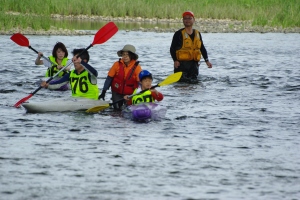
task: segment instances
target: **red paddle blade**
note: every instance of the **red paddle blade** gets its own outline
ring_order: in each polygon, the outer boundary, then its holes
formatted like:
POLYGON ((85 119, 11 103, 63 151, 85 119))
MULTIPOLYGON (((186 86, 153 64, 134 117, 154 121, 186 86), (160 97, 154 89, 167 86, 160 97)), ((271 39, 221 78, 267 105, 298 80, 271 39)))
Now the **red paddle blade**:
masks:
POLYGON ((114 22, 109 22, 99 30, 95 35, 94 40, 92 44, 93 45, 97 44, 101 44, 105 42, 109 39, 118 31, 118 27, 116 26, 114 22))
POLYGON ((26 97, 23 98, 17 102, 17 103, 13 106, 17 108, 21 106, 21 104, 25 102, 33 96, 32 92, 31 94, 30 94, 26 97))
POLYGON ((21 46, 29 47, 29 41, 25 36, 20 33, 16 33, 12 35, 10 39, 12 40, 17 44, 21 46))
MULTIPOLYGON (((88 47, 84 50, 90 49, 89 48, 96 44, 101 44, 105 42, 113 36, 118 30, 117 26, 112 22, 109 22, 104 26, 95 34, 93 43, 88 47)), ((14 42, 22 46, 26 46, 29 47, 29 41, 26 37, 19 33, 15 33, 11 38, 14 42)), ((14 107, 18 107, 17 108, 21 106, 21 104, 25 102, 30 98, 38 91, 43 87, 40 86, 39 88, 32 93, 26 97, 18 101, 14 106, 14 107)), ((56 76, 57 75, 53 75, 47 82, 48 82, 56 76)))

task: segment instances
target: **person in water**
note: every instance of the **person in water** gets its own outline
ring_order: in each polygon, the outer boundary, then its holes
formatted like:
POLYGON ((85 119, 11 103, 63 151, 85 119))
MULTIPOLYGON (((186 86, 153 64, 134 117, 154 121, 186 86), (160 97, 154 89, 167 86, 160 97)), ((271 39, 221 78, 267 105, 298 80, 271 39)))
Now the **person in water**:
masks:
POLYGON ((44 80, 41 84, 42 87, 47 88, 53 89, 61 87, 62 84, 70 83, 71 88, 72 92, 72 97, 81 97, 98 100, 99 91, 98 89, 97 82, 97 78, 98 74, 97 70, 88 64, 89 58, 89 54, 87 50, 83 49, 74 49, 72 53, 73 53, 74 57, 72 59, 74 66, 75 69, 70 71, 70 73, 65 74, 61 79, 51 82, 48 85, 44 80))
MULTIPOLYGON (((45 77, 51 77, 57 73, 60 69, 66 66, 68 66, 63 71, 58 74, 56 79, 58 79, 62 77, 67 73, 69 73, 71 66, 71 62, 73 61, 68 59, 68 51, 63 43, 59 42, 57 42, 54 47, 52 51, 52 55, 47 58, 50 60, 41 60, 43 53, 38 51, 38 55, 35 61, 36 66, 37 65, 43 65, 47 67, 48 68, 45 74, 45 77)), ((64 85, 63 84, 61 88, 57 88, 57 90, 66 90, 70 89, 68 84, 64 85)))
MULTIPOLYGON (((132 45, 126 44, 121 50, 117 51, 117 55, 122 58, 113 64, 109 71, 106 79, 99 99, 105 99, 105 95, 107 90, 111 87, 112 95, 112 101, 114 102, 124 98, 125 95, 129 95, 133 93, 134 89, 138 87, 139 79, 139 74, 142 70, 140 64, 139 66, 138 56, 136 53, 136 48, 132 45)), ((116 109, 122 109, 124 103, 123 101, 112 105, 116 109)))
POLYGON ((194 15, 192 11, 187 11, 182 14, 183 19, 184 28, 180 29, 174 33, 172 41, 170 48, 170 53, 172 58, 174 62, 174 73, 182 71, 183 73, 180 82, 197 83, 199 79, 197 79, 199 72, 199 62, 202 54, 208 68, 212 68, 212 64, 210 63, 206 49, 203 42, 201 34, 198 30, 193 29, 193 25, 195 21, 194 15))
POLYGON ((152 74, 148 71, 147 70, 143 70, 139 73, 140 87, 136 88, 133 93, 134 96, 133 96, 130 100, 129 95, 125 95, 124 98, 127 102, 127 105, 135 105, 135 104, 151 102, 159 101, 163 100, 163 94, 159 92, 155 89, 151 89, 153 80, 152 74))
MULTIPOLYGON (((45 75, 46 77, 50 77, 56 74, 60 69, 69 64, 70 64, 71 60, 68 59, 68 52, 64 44, 60 42, 57 42, 54 47, 52 51, 52 55, 47 58, 49 58, 49 62, 48 60, 41 60, 43 54, 42 52, 38 52, 38 55, 35 61, 35 64, 38 65, 44 65, 48 68, 45 75)), ((71 67, 70 65, 69 67, 67 67, 65 71, 61 72, 58 76, 59 77, 61 77, 68 73, 71 67)))

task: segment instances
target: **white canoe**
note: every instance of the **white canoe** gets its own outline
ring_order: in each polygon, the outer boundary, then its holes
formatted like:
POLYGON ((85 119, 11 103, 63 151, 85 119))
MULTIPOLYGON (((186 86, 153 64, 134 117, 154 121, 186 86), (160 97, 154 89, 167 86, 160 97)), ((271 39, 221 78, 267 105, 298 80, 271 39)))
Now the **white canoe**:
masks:
POLYGON ((85 111, 90 108, 97 106, 107 105, 109 103, 108 101, 96 100, 89 99, 85 98, 73 98, 69 97, 71 98, 62 98, 44 101, 38 102, 24 102, 22 105, 26 110, 27 113, 36 113, 57 112, 78 111, 85 111))

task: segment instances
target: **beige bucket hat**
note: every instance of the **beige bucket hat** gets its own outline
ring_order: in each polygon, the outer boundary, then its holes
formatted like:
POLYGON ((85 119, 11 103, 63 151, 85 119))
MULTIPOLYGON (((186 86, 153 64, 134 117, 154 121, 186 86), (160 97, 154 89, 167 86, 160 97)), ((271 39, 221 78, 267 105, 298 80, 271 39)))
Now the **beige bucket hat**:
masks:
POLYGON ((122 56, 122 52, 127 51, 127 52, 131 52, 131 53, 135 54, 136 58, 137 59, 138 59, 138 55, 134 52, 136 52, 136 49, 133 45, 127 44, 122 48, 124 49, 119 50, 117 53, 117 54, 120 58, 122 56))

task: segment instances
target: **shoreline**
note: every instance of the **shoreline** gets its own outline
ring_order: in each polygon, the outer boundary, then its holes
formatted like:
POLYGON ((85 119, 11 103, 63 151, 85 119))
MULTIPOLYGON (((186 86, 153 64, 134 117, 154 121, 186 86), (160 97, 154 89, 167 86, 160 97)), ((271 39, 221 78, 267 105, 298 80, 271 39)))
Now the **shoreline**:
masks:
MULTIPOLYGON (((300 27, 295 27, 283 28, 279 27, 259 26, 252 26, 250 21, 241 21, 226 19, 208 19, 196 18, 196 21, 193 27, 203 33, 300 33, 300 27)), ((55 14, 50 17, 55 20, 71 20, 90 21, 94 21, 105 22, 112 21, 116 23, 141 23, 158 24, 154 28, 143 28, 142 26, 138 28, 126 29, 120 29, 126 31, 132 31, 155 32, 174 32, 183 27, 182 20, 181 18, 171 19, 144 18, 138 17, 134 18, 126 17, 120 17, 114 18, 112 17, 94 16, 81 15, 77 16, 64 16, 55 14), (159 24, 167 24, 165 23, 174 25, 174 28, 160 28, 159 24)), ((18 32, 28 35, 93 35, 95 31, 91 30, 74 30, 58 28, 53 26, 48 30, 34 30, 30 27, 25 29, 15 28, 8 30, 0 30, 0 35, 11 35, 18 32)))

